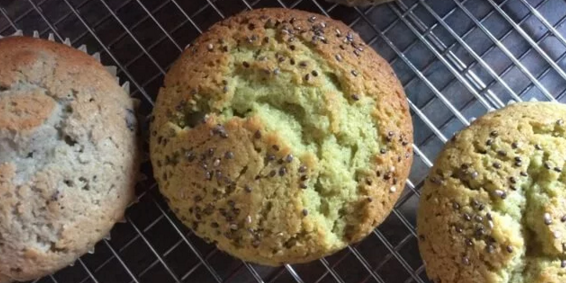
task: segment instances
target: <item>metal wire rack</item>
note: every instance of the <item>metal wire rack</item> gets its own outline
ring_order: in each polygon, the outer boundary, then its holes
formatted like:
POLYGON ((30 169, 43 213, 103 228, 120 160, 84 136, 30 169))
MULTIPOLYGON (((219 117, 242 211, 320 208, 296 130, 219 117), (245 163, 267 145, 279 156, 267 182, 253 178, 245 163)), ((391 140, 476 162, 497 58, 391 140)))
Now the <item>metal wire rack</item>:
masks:
POLYGON ((82 283, 129 282, 285 282, 428 282, 418 251, 415 229, 415 212, 423 180, 444 142, 473 119, 510 101, 534 99, 556 101, 566 101, 566 2, 562 0, 403 0, 377 7, 349 8, 316 0, 22 0, 0 0, 0 35, 9 35, 20 29, 30 33, 36 29, 44 39, 51 32, 60 40, 70 38, 74 46, 87 45, 90 52, 100 52, 103 63, 117 66, 120 79, 131 82, 132 93, 142 101, 140 110, 143 115, 149 114, 166 70, 186 45, 215 22, 245 9, 273 6, 303 9, 324 14, 343 21, 351 26, 394 67, 407 92, 414 122, 415 136, 415 160, 408 183, 401 198, 386 221, 363 241, 331 256, 308 264, 272 268, 246 263, 230 257, 202 241, 177 221, 160 196, 152 178, 149 161, 144 162, 141 169, 149 177, 138 184, 138 202, 128 209, 126 222, 116 225, 109 238, 97 244, 94 253, 85 255, 73 265, 57 273, 33 282, 78 282, 82 283))

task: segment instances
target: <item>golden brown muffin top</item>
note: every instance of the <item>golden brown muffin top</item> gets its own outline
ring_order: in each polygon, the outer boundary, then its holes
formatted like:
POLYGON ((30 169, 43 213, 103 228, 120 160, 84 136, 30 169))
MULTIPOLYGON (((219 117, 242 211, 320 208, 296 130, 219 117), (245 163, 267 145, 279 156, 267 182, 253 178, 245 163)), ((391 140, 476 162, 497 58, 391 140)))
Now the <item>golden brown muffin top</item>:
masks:
POLYGON ((216 243, 219 248, 246 260, 272 265, 308 261, 331 253, 365 237, 387 216, 401 192, 412 160, 412 127, 406 99, 401 86, 389 65, 360 39, 351 29, 342 23, 317 14, 285 9, 260 9, 243 13, 216 24, 201 36, 181 55, 167 75, 157 100, 151 130, 151 152, 155 175, 161 189, 177 216, 200 236, 216 243))
POLYGON ((428 275, 435 282, 449 283, 454 282, 543 283, 566 282, 566 175, 563 171, 566 158, 566 106, 555 103, 532 102, 519 103, 485 115, 457 135, 446 146, 438 158, 423 189, 418 216, 419 247, 427 268, 428 275))

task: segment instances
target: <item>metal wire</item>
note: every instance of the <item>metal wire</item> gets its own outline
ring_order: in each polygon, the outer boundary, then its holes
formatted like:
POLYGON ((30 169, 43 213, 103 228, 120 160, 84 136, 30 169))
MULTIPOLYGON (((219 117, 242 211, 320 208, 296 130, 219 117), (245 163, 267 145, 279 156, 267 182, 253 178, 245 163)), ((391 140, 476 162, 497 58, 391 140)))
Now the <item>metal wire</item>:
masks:
POLYGON ((151 109, 156 92, 149 87, 162 78, 170 64, 154 57, 152 52, 162 44, 170 44, 180 53, 184 47, 175 34, 188 27, 200 35, 207 27, 202 25, 211 14, 221 19, 231 15, 236 11, 224 11, 227 5, 243 10, 261 6, 275 6, 304 9, 334 17, 349 19, 346 23, 362 34, 370 46, 385 54, 403 82, 415 124, 416 142, 413 146, 416 163, 405 190, 390 217, 363 242, 337 254, 305 266, 286 265, 279 268, 262 267, 232 259, 217 262, 222 253, 212 247, 197 241, 172 215, 157 192, 155 182, 144 182, 146 189, 138 195, 139 204, 128 210, 127 223, 121 224, 133 233, 128 240, 115 240, 123 235, 117 234, 110 240, 104 240, 99 244, 110 252, 94 264, 89 260, 99 254, 87 255, 68 269, 81 274, 79 281, 69 281, 65 270, 35 282, 102 282, 120 270, 127 282, 157 282, 153 274, 161 270, 159 282, 274 282, 351 282, 345 270, 359 273, 359 282, 428 282, 415 245, 417 237, 414 220, 415 203, 427 172, 441 146, 458 130, 466 126, 476 117, 505 105, 510 98, 519 101, 534 97, 551 101, 561 100, 566 93, 566 72, 562 67, 566 61, 566 37, 563 25, 566 21, 566 8, 550 9, 551 4, 561 8, 559 1, 542 0, 534 5, 526 0, 462 0, 442 1, 445 7, 439 7, 438 1, 404 0, 378 7, 349 8, 316 0, 236 0, 232 1, 204 0, 187 2, 172 0, 125 0, 117 4, 106 0, 61 0, 66 10, 55 19, 47 13, 50 0, 28 0, 28 9, 15 12, 8 8, 0 8, 0 35, 6 35, 34 24, 42 36, 50 32, 60 41, 69 36, 61 26, 72 20, 79 33, 72 40, 73 46, 90 42, 89 52, 100 52, 105 64, 118 66, 118 76, 132 83, 132 93, 151 109), (171 242, 165 250, 160 250, 150 236, 162 222, 171 227, 171 242), (159 32, 147 46, 134 30, 150 22, 159 32), (182 18, 174 27, 167 27, 157 15, 172 7, 182 18), (117 48, 122 40, 129 40, 139 53, 122 60, 117 48), (139 259, 150 259, 143 265, 125 253, 141 242, 149 251, 139 259), (186 256, 197 262, 187 267, 168 259, 181 249, 188 249, 186 256), (147 57, 148 79, 140 80, 132 66, 147 57), (101 30, 109 22, 114 23, 114 37, 104 42, 101 30), (141 10, 141 16, 132 20, 120 12, 133 6, 141 10), (105 13, 94 21, 88 6, 94 4, 105 13), (142 204, 152 206, 154 211, 142 219, 137 215, 147 213, 135 209, 142 204), (455 17, 469 25, 462 28, 454 25, 455 17), (433 76, 441 72, 450 79, 443 81, 433 76), (364 248, 368 243, 381 253, 373 253, 364 248), (477 36, 485 38, 483 48, 478 48, 477 36), (515 45, 525 49, 515 53, 515 45), (548 47, 549 39, 554 39, 552 48, 548 47), (537 35, 535 27, 545 31, 537 35), (422 55, 414 58, 415 51, 422 55), (490 60, 495 55, 499 61, 490 60))

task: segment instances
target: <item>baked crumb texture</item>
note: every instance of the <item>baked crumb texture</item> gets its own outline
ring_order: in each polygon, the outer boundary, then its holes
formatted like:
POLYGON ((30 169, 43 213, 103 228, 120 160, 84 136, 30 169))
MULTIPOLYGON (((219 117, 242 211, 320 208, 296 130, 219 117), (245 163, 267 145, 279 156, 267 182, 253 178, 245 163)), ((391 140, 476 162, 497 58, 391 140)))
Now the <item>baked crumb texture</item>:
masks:
POLYGON ((489 113, 458 134, 447 145, 438 158, 423 189, 418 216, 419 247, 429 276, 434 282, 451 283, 482 282, 543 283, 566 282, 566 175, 564 169, 566 158, 566 106, 557 103, 532 102, 515 104, 501 110, 489 113))
POLYGON ((317 14, 285 9, 261 9, 237 15, 215 25, 184 52, 166 76, 165 83, 158 96, 151 126, 151 155, 155 175, 161 191, 178 217, 198 235, 227 252, 242 259, 266 265, 305 262, 327 255, 365 237, 388 215, 402 190, 412 161, 412 126, 405 96, 400 84, 389 65, 344 24, 317 14))

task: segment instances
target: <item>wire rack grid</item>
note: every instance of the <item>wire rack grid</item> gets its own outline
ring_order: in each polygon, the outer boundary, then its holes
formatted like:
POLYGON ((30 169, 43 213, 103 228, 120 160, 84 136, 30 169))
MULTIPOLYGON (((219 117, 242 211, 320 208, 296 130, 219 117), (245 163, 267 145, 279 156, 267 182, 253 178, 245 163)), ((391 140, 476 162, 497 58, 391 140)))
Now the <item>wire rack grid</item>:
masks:
POLYGON ((296 8, 324 14, 343 21, 355 30, 393 66, 406 90, 414 122, 415 138, 414 147, 415 159, 408 183, 394 210, 384 223, 363 241, 326 258, 307 264, 271 268, 239 261, 203 242, 175 218, 159 194, 151 174, 151 166, 147 158, 141 167, 147 178, 138 184, 137 203, 128 208, 126 222, 116 225, 109 237, 97 244, 93 252, 84 256, 73 265, 50 276, 33 281, 42 283, 73 282, 87 283, 124 282, 367 282, 428 282, 419 254, 415 226, 419 191, 433 160, 444 144, 455 132, 468 125, 476 117, 503 106, 508 102, 534 99, 564 102, 566 90, 566 2, 562 0, 402 0, 377 7, 349 8, 316 0, 19 0, 0 0, 0 35, 9 35, 20 29, 29 34, 36 30, 45 39, 50 33, 60 40, 70 38, 74 46, 87 45, 90 53, 99 52, 103 63, 117 66, 120 80, 130 82, 132 94, 141 100, 140 112, 145 116, 149 115, 166 70, 186 45, 215 22, 241 11, 261 7, 279 7, 296 8))

